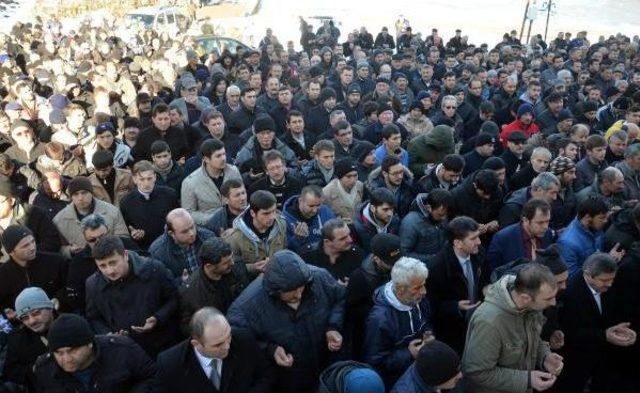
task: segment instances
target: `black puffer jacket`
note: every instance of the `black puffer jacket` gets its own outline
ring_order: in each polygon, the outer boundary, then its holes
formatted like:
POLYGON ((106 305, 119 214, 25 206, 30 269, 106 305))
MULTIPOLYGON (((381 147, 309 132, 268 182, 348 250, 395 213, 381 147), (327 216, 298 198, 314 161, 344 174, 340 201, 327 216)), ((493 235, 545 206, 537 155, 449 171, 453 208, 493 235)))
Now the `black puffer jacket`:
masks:
POLYGON ((604 250, 611 250, 618 242, 623 250, 629 250, 633 242, 640 240, 640 232, 637 225, 635 223, 632 213, 632 209, 628 208, 619 211, 614 216, 612 225, 610 225, 605 234, 604 245, 604 250))

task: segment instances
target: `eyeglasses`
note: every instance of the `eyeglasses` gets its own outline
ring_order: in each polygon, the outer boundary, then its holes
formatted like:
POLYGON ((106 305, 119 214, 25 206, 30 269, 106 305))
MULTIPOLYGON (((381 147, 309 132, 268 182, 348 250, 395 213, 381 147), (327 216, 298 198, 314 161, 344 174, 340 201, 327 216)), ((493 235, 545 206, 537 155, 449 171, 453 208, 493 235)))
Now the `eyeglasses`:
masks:
POLYGON ((457 106, 446 106, 443 108, 448 109, 457 109, 457 106))

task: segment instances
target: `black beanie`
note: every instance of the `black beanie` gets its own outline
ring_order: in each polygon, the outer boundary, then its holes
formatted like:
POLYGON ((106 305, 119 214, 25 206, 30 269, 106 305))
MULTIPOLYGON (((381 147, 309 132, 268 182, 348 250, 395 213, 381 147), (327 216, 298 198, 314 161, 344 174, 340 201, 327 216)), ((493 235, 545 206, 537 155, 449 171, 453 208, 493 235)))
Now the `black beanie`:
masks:
POLYGON ((554 275, 557 275, 567 271, 568 269, 566 264, 560 253, 557 244, 553 244, 545 249, 540 249, 536 251, 536 255, 535 262, 536 262, 548 267, 554 275))
POLYGON ((456 376, 459 373, 460 359, 456 352, 446 344, 437 340, 435 340, 424 345, 419 352, 415 364, 415 368, 418 375, 428 386, 435 387, 444 383, 456 376))
POLYGON ((108 150, 97 150, 92 157, 92 163, 95 169, 103 169, 113 165, 113 153, 108 150))
POLYGON ((349 173, 357 170, 355 163, 349 158, 344 158, 346 159, 341 159, 336 162, 334 166, 334 173, 337 179, 340 179, 344 176, 349 173))
POLYGON ((359 141, 357 145, 353 148, 353 155, 357 160, 357 162, 362 163, 366 157, 371 151, 377 149, 375 148, 377 147, 370 142, 366 141, 362 140, 364 141, 359 141))
POLYGON ((60 348, 69 347, 73 348, 87 345, 93 341, 94 335, 88 322, 81 316, 74 314, 61 314, 51 325, 47 335, 49 350, 53 352, 60 348))
POLYGON ((93 194, 93 187, 88 177, 82 176, 77 176, 70 181, 67 189, 68 195, 72 196, 75 193, 82 190, 87 191, 93 194))
POLYGON ((275 124, 272 118, 268 115, 261 115, 255 119, 253 124, 254 132, 257 133, 268 130, 269 131, 275 132, 275 124))
POLYGON ((7 253, 11 253, 20 241, 24 238, 33 234, 31 230, 24 226, 18 225, 11 225, 6 228, 2 234, 2 244, 4 248, 7 253))

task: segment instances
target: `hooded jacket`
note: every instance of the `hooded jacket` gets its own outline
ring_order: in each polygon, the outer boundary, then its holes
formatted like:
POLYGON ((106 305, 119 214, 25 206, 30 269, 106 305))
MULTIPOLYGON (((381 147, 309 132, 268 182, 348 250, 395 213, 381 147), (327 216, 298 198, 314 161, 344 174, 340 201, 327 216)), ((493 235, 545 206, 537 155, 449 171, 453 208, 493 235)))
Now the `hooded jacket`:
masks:
POLYGON ((451 127, 444 125, 438 125, 431 132, 419 135, 409 141, 407 149, 409 156, 409 167, 415 176, 419 178, 425 174, 429 164, 438 164, 448 154, 454 153, 455 145, 453 131, 451 127))
POLYGON ((114 206, 119 207, 120 202, 129 192, 135 188, 135 185, 133 181, 131 172, 126 169, 114 168, 115 174, 115 179, 113 184, 114 190, 113 189, 114 199, 112 200, 102 181, 98 179, 95 172, 88 177, 93 187, 93 191, 94 197, 101 200, 114 205, 114 206))
POLYGON ((527 139, 534 134, 539 132, 540 130, 537 124, 533 121, 528 125, 523 124, 519 118, 512 122, 503 126, 500 135, 500 141, 506 149, 509 136, 515 131, 519 131, 523 132, 527 139))
POLYGON ((318 393, 342 393, 344 390, 344 377, 352 371, 360 369, 371 369, 371 367, 366 364, 348 360, 335 363, 324 370, 320 376, 320 384, 318 389, 318 393))
POLYGON ((390 221, 387 225, 382 226, 372 219, 370 212, 370 203, 363 203, 356 211, 352 225, 353 229, 352 233, 356 242, 365 252, 369 253, 372 238, 378 233, 385 233, 398 234, 399 231, 400 221, 397 214, 394 214, 390 221))
MULTIPOLYGON (((262 162, 262 157, 256 157, 256 151, 255 146, 256 140, 255 136, 252 136, 239 151, 235 160, 235 165, 239 168, 243 168, 243 166, 250 161, 255 162, 262 162)), ((273 143, 274 148, 284 156, 287 166, 295 168, 297 159, 295 153, 286 145, 277 138, 274 138, 273 143)))
POLYGON ((409 342, 417 338, 422 338, 425 332, 432 330, 431 313, 428 299, 424 297, 417 305, 406 305, 397 298, 393 290, 393 283, 389 282, 376 290, 374 294, 374 304, 366 323, 364 349, 364 362, 374 366, 385 382, 385 386, 392 386, 396 381, 413 362, 413 358, 410 353, 408 347, 409 342))
POLYGON ((510 295, 516 276, 508 275, 488 287, 485 300, 475 311, 470 321, 462 363, 462 370, 468 381, 468 393, 524 393, 530 391, 528 387, 528 372, 535 370, 540 370, 545 356, 550 352, 549 347, 540 338, 544 317, 540 311, 518 310, 510 295))
POLYGON ((416 258, 426 263, 429 257, 437 253, 447 241, 446 234, 447 220, 440 222, 434 221, 424 202, 428 194, 424 193, 417 196, 412 205, 412 210, 403 218, 400 226, 399 235, 401 239, 401 249, 404 256, 416 258))
POLYGON ((233 220, 233 230, 224 233, 222 237, 229 243, 233 251, 236 262, 247 264, 251 264, 268 257, 271 257, 276 251, 284 249, 286 245, 286 222, 281 217, 277 217, 267 237, 264 241, 259 238, 247 222, 252 219, 248 208, 233 220))
POLYGON ((564 231, 560 235, 558 241, 562 255, 567 265, 570 276, 580 273, 582 270, 582 266, 587 257, 595 252, 603 250, 603 245, 604 237, 602 231, 594 232, 584 227, 577 217, 576 217, 564 231))
POLYGON ((304 246, 314 247, 322 240, 322 226, 330 219, 335 218, 335 214, 327 205, 323 204, 319 207, 317 214, 308 219, 302 217, 302 212, 300 211, 298 202, 300 195, 296 195, 289 198, 283 206, 282 216, 286 223, 287 248, 295 252, 299 253, 304 246), (297 236, 294 232, 296 225, 302 222, 307 223, 309 235, 305 238, 297 236))
POLYGON ((272 258, 264 274, 253 281, 232 304, 228 313, 229 322, 236 327, 246 328, 254 334, 268 358, 272 359, 276 348, 280 346, 295 359, 293 366, 281 374, 277 392, 288 392, 313 388, 322 369, 326 366, 327 346, 325 333, 330 330, 341 330, 344 316, 344 289, 326 270, 307 265, 298 255, 285 249, 272 258), (296 311, 278 298, 280 293, 301 287, 306 287, 296 311))
POLYGON ((413 185, 413 177, 410 171, 404 166, 404 177, 400 186, 393 190, 387 187, 382 172, 382 166, 372 170, 369 176, 369 180, 365 184, 365 189, 369 195, 372 191, 378 188, 387 188, 393 192, 396 202, 396 214, 400 217, 404 217, 410 210, 411 205, 415 198, 415 193, 413 185))

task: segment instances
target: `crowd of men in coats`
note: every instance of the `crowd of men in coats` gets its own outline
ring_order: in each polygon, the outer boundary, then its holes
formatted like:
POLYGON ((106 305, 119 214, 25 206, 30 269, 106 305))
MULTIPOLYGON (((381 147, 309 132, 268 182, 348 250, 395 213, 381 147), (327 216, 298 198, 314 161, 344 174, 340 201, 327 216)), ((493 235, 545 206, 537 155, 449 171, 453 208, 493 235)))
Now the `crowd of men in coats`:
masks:
POLYGON ((640 345, 635 338, 640 322, 640 61, 638 37, 613 36, 590 43, 586 33, 561 33, 547 44, 538 37, 524 46, 512 31, 494 49, 472 45, 460 31, 445 44, 435 28, 424 40, 405 25, 395 37, 384 27, 375 39, 362 27, 340 44, 340 31, 328 21, 316 32, 302 19, 301 52, 290 42, 283 46, 269 29, 258 50, 207 53, 189 36, 170 37, 147 29, 126 41, 112 34, 116 26, 85 23, 66 35, 55 23, 18 24, 2 41, 7 54, 0 68, 0 220, 2 252, 0 267, 0 392, 252 392, 409 393, 446 391, 480 393, 547 391, 575 393, 639 392, 640 345))

